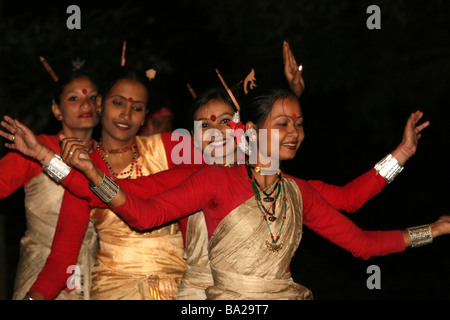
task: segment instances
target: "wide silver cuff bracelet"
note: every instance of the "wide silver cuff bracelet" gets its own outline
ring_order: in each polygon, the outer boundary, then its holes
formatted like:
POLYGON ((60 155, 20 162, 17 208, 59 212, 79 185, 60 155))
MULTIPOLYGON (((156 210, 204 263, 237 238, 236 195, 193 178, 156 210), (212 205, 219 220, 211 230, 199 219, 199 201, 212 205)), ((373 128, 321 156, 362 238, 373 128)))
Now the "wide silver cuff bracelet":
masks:
POLYGON ((59 155, 55 153, 54 155, 47 165, 43 166, 43 170, 54 180, 59 183, 62 180, 70 173, 71 169, 71 167, 66 164, 59 155))
POLYGON ((386 179, 388 183, 391 183, 396 177, 403 169, 404 167, 400 165, 398 161, 391 155, 393 154, 389 154, 386 156, 374 166, 375 169, 382 177, 386 179))
POLYGON ((414 247, 419 247, 424 245, 432 243, 433 239, 430 225, 421 225, 423 226, 412 227, 407 229, 411 240, 411 247, 416 248, 414 247))
POLYGON ((120 188, 110 177, 105 174, 103 174, 103 178, 101 182, 96 186, 95 187, 91 181, 89 181, 89 186, 90 188, 103 202, 108 203, 114 199, 117 195, 120 189, 120 188))

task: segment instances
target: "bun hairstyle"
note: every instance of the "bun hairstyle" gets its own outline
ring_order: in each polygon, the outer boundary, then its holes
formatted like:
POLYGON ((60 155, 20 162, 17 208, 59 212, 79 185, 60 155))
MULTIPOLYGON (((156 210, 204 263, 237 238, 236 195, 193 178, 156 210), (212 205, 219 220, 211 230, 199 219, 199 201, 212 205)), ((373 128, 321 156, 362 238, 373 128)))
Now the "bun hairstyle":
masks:
POLYGON ((291 90, 282 88, 270 89, 265 89, 259 88, 249 92, 241 101, 241 120, 244 124, 249 121, 253 122, 256 126, 260 126, 268 116, 272 110, 273 106, 277 100, 281 99, 290 98, 298 99, 297 97, 291 90))

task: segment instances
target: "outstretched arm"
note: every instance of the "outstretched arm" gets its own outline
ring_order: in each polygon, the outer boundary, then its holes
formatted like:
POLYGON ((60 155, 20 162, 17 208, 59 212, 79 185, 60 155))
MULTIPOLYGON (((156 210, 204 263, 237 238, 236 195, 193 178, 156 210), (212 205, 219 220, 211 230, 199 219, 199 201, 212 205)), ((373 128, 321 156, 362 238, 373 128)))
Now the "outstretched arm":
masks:
MULTIPOLYGON (((361 208, 366 202, 382 191, 385 186, 395 177, 389 177, 385 174, 390 171, 376 165, 377 169, 373 168, 367 172, 343 186, 338 186, 327 184, 321 181, 315 180, 308 181, 309 184, 318 191, 322 197, 336 209, 348 212, 354 212, 361 208)), ((422 130, 429 126, 429 120, 419 125, 417 124, 423 116, 422 111, 416 111, 410 115, 405 126, 403 136, 401 142, 395 150, 391 152, 394 162, 397 161, 400 170, 410 158, 417 150, 418 146, 418 142, 421 136, 422 130)))
POLYGON ((443 216, 435 222, 429 225, 422 227, 417 231, 412 228, 404 230, 382 231, 368 231, 362 230, 346 217, 338 212, 322 199, 318 193, 303 181, 295 179, 302 193, 304 208, 304 224, 320 235, 341 247, 351 252, 354 256, 368 259, 373 256, 380 256, 403 251, 412 245, 421 244, 421 237, 427 243, 431 242, 433 238, 450 233, 450 216, 443 216))

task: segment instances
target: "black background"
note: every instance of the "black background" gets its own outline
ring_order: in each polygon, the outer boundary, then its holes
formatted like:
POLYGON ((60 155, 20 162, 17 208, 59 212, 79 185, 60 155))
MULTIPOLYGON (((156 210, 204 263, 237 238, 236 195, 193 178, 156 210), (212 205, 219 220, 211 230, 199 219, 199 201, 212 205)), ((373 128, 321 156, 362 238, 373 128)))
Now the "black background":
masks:
MULTIPOLYGON (((202 0, 178 1, 97 1, 46 1, 21 3, 1 0, 0 8, 0 113, 19 118, 37 133, 56 133, 60 127, 52 118, 50 111, 52 80, 39 61, 39 56, 44 56, 57 73, 72 68, 71 60, 80 57, 87 67, 100 73, 120 63, 123 40, 127 41, 126 64, 144 69, 155 68, 158 74, 152 84, 159 100, 154 109, 167 105, 175 111, 175 127, 186 127, 187 108, 192 99, 185 85, 189 82, 198 93, 205 87, 221 85, 214 70, 218 68, 228 84, 238 83, 254 68, 258 84, 285 86, 282 58, 282 40, 288 40, 298 61, 303 63, 306 89, 301 99, 305 120, 306 138, 295 159, 283 164, 285 172, 307 179, 317 179, 336 184, 343 184, 368 170, 401 141, 404 125, 410 112, 421 108, 432 125, 424 131, 417 153, 407 164, 400 176, 379 195, 349 217, 363 229, 374 230, 398 229, 434 221, 441 215, 449 213, 449 115, 448 90, 450 70, 450 1, 377 1, 277 0, 220 1, 202 0), (66 27, 67 7, 75 3, 81 8, 81 30, 70 30, 66 27), (366 8, 374 3, 381 8, 381 30, 368 30, 366 8)), ((316 235, 305 227, 303 239, 292 264, 293 278, 312 290, 316 299, 448 299, 450 295, 450 240, 446 237, 437 238, 432 245, 384 257, 361 260, 316 235), (381 269, 381 289, 369 290, 366 285, 367 267, 375 264, 381 269)), ((18 255, 19 241, 25 230, 22 188, 8 198, 0 200, 0 217, 4 222, 7 268, 2 277, 7 284, 3 299, 10 299, 18 255)), ((8 151, 1 145, 0 157, 8 151)))

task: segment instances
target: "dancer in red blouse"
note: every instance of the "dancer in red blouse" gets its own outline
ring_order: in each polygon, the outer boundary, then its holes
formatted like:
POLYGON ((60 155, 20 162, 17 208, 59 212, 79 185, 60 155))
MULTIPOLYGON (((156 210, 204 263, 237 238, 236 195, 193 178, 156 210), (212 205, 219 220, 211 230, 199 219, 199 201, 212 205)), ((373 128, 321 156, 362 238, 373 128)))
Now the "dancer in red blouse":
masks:
MULTIPOLYGON (((189 291, 184 295, 183 283, 178 298, 188 298, 193 299, 204 298, 204 290, 212 280, 205 280, 209 268, 206 248, 207 244, 199 240, 203 229, 204 219, 199 220, 195 214, 190 216, 190 228, 187 219, 181 219, 181 225, 185 240, 185 245, 187 252, 187 268, 185 274, 189 274, 189 291), (188 272, 188 266, 196 272, 188 272), (201 271, 202 276, 196 275, 201 271), (187 230, 191 231, 186 235, 187 230)), ((332 186, 319 181, 308 181, 335 209, 353 212, 360 208, 366 201, 381 191, 388 181, 374 170, 372 169, 343 187, 332 186)), ((227 124, 231 119, 234 112, 231 101, 225 92, 218 90, 211 90, 200 96, 193 111, 195 115, 194 119, 199 120, 203 118, 201 132, 214 128, 221 130, 224 136, 229 127, 227 124)), ((134 195, 144 198, 148 198, 175 186, 193 173, 196 169, 174 169, 154 175, 150 178, 135 179, 131 185, 129 180, 118 180, 117 182, 123 189, 132 191, 134 195), (136 184, 140 185, 137 189, 136 184)), ((62 182, 70 191, 89 200, 89 204, 82 203, 91 208, 106 206, 98 198, 87 191, 87 180, 78 171, 73 170, 62 182)), ((417 146, 416 131, 418 135, 426 124, 416 128, 417 122, 421 115, 419 112, 409 117, 403 141, 416 150, 417 146)), ((64 211, 72 219, 85 210, 80 210, 80 203, 77 201, 72 203, 68 203, 64 211)), ((63 142, 63 152, 66 161, 76 164, 73 160, 78 158, 76 154, 71 157, 67 156, 72 144, 66 138, 63 142)), ((407 159, 398 149, 393 152, 400 159, 402 166, 407 159)), ((235 148, 225 148, 221 151, 225 159, 228 152, 236 152, 235 148)), ((203 151, 212 141, 200 141, 203 151)), ((70 243, 65 243, 63 247, 71 247, 70 243)), ((100 171, 108 169, 100 165, 100 171)), ((79 222, 71 225, 80 226, 79 222)), ((206 162, 215 162, 213 159, 206 162)), ((165 152, 170 155, 170 150, 165 152)))
MULTIPOLYGON (((0 198, 6 198, 23 185, 25 192, 25 206, 27 229, 20 242, 20 256, 17 269, 13 295, 12 299, 22 299, 33 283, 44 264, 49 252, 57 222, 64 191, 63 187, 48 177, 39 162, 16 151, 11 151, 0 159, 0 166, 2 170, 0 177, 0 198)), ((55 75, 56 79, 52 110, 55 117, 62 125, 61 133, 79 138, 92 150, 96 142, 91 138, 94 127, 98 124, 98 119, 95 109, 95 101, 97 94, 97 87, 90 75, 83 71, 76 69, 70 73, 55 75)), ((85 237, 79 253, 78 265, 85 275, 83 286, 78 290, 57 291, 57 299, 89 299, 90 285, 90 273, 95 260, 94 258, 97 238, 93 225, 89 225, 83 234, 85 237)), ((59 153, 61 152, 59 134, 54 135, 40 134, 38 138, 39 143, 47 148, 59 153)), ((42 147, 33 154, 37 159, 43 158, 46 152, 42 147)), ((12 143, 20 144, 20 136, 16 141, 13 136, 12 143)))
MULTIPOLYGON (((303 180, 288 177, 279 172, 266 174, 262 154, 270 155, 272 151, 269 145, 264 152, 257 148, 257 163, 232 167, 209 166, 202 168, 171 190, 147 200, 141 199, 133 192, 110 193, 114 184, 105 178, 93 189, 106 201, 131 225, 139 229, 153 227, 182 217, 198 210, 204 210, 210 241, 209 256, 215 284, 206 290, 209 299, 302 299, 311 297, 310 290, 293 283, 288 267, 301 238, 301 225, 305 224, 319 234, 364 259, 374 256, 403 251, 407 247, 431 242, 432 238, 450 232, 449 217, 443 217, 431 225, 394 231, 362 231, 320 197, 319 193, 303 180)), ((268 129, 268 136, 272 135, 271 129, 279 129, 279 160, 292 159, 303 139, 302 117, 298 101, 291 93, 280 91, 259 99, 254 105, 266 111, 261 119, 246 122, 246 129, 268 129)), ((256 142, 258 137, 249 137, 256 142)), ((413 154, 415 150, 406 149, 413 154)), ((389 161, 392 156, 383 160, 389 161)))

